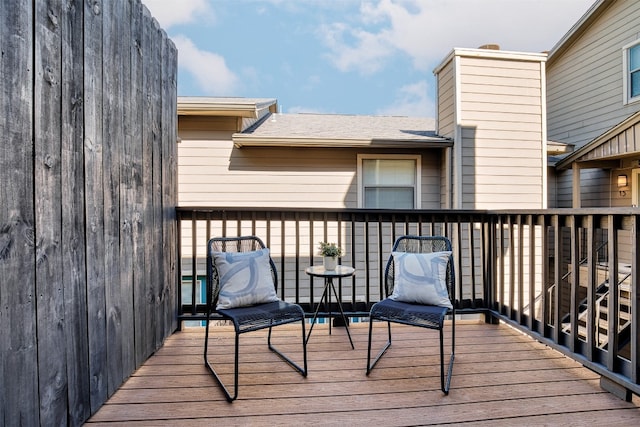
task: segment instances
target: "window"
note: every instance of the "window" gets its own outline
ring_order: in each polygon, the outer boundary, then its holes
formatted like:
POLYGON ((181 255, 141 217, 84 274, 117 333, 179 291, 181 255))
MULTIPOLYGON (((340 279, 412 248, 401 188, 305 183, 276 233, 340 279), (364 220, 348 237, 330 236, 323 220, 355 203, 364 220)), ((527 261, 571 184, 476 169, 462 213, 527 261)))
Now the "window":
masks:
MULTIPOLYGON (((181 293, 182 299, 181 303, 184 305, 188 305, 192 304, 192 276, 184 276, 181 285, 181 293)), ((206 299, 206 293, 205 278, 198 278, 196 281, 196 304, 203 304, 206 299)))
POLYGON ((630 102, 640 101, 640 42, 637 41, 633 44, 625 46, 623 53, 624 73, 623 77, 624 85, 624 103, 632 103, 630 102))
POLYGON ((358 206, 362 208, 407 209, 413 209, 420 206, 420 159, 419 155, 390 155, 386 156, 380 155, 358 155, 358 206))

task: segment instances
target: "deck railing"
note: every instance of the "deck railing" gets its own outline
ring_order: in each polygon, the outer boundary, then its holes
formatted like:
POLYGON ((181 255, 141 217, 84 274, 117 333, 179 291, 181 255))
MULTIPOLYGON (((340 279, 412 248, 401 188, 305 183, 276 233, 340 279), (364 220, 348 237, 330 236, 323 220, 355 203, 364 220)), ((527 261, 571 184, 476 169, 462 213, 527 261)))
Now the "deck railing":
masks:
POLYGON ((634 210, 605 209, 505 211, 313 209, 263 208, 178 208, 181 291, 177 316, 183 321, 202 321, 205 311, 205 250, 207 239, 216 236, 258 235, 265 241, 278 268, 280 297, 300 304, 310 314, 320 298, 321 284, 304 273, 306 266, 322 263, 317 247, 320 241, 335 241, 347 251, 339 262, 356 267, 356 275, 339 283, 339 297, 347 314, 355 318, 366 317, 370 306, 384 297, 384 269, 393 242, 397 236, 407 234, 448 236, 453 243, 456 272, 456 304, 460 313, 486 313, 488 319, 501 319, 568 355, 601 374, 628 399, 630 392, 640 393, 638 382, 638 253, 640 224, 634 210))

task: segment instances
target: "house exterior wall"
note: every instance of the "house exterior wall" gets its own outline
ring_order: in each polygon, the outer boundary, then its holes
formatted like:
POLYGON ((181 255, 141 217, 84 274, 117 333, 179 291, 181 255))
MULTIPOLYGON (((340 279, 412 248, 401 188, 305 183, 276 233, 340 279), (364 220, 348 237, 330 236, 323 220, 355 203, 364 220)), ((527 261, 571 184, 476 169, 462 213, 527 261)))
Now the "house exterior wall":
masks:
POLYGON ((438 113, 445 116, 438 118, 440 128, 455 135, 453 168, 454 194, 453 208, 473 209, 538 208, 546 207, 546 141, 544 129, 544 54, 517 54, 498 51, 466 50, 455 50, 448 60, 437 71, 440 92, 455 94, 439 98, 438 113), (448 124, 448 111, 453 111, 453 129, 448 124), (451 91, 447 85, 450 80, 457 86, 451 91))
POLYGON ((640 38, 638 27, 640 20, 640 3, 635 0, 618 0, 605 10, 568 49, 550 57, 547 66, 548 139, 576 144, 577 149, 602 134, 635 112, 640 111, 640 102, 623 105, 623 47, 640 38))
POLYGON ((397 154, 421 154, 421 209, 437 209, 441 207, 441 149, 416 149, 371 150, 351 148, 327 149, 323 148, 253 147, 235 148, 232 141, 234 120, 215 117, 181 117, 179 123, 178 167, 179 206, 235 206, 341 208, 357 208, 357 155, 362 153, 397 154))
POLYGON ((455 85, 453 61, 449 61, 446 65, 437 75, 437 86, 438 90, 437 109, 437 124, 436 133, 441 136, 450 138, 454 138, 455 126, 455 85))

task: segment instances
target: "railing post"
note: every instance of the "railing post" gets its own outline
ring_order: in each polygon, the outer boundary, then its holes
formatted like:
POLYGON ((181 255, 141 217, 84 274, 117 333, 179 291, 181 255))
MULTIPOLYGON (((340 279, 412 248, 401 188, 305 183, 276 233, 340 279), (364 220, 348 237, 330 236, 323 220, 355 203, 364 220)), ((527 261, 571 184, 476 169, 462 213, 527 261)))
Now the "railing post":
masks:
POLYGON ((594 215, 589 215, 586 221, 587 269, 587 301, 588 307, 586 323, 587 333, 586 341, 587 341, 585 356, 588 360, 593 361, 594 355, 594 346, 596 337, 595 330, 595 319, 597 314, 595 305, 597 272, 596 271, 597 263, 594 257, 597 256, 597 251, 595 237, 595 226, 597 221, 594 215))
MULTIPOLYGON (((618 328, 619 318, 618 311, 619 307, 618 300, 619 277, 618 270, 618 224, 614 215, 608 215, 608 251, 609 285, 607 315, 607 332, 608 348, 606 365, 609 370, 615 371, 618 351, 618 328)), ((595 330, 599 329, 599 314, 596 312, 596 323, 594 327, 595 330)), ((595 344, 599 345, 599 340, 596 340, 595 344)))
POLYGON ((561 299, 561 285, 562 276, 561 272, 562 252, 562 235, 559 215, 556 214, 552 216, 552 226, 554 230, 554 241, 553 245, 554 263, 554 282, 555 286, 552 298, 553 305, 552 317, 553 327, 552 338, 554 342, 559 343, 560 338, 561 320, 561 309, 560 305, 561 299))
POLYGON ((632 256, 631 261, 632 266, 631 285, 631 317, 632 321, 631 326, 631 374, 630 372, 631 381, 635 384, 639 384, 640 380, 639 376, 640 362, 639 333, 640 335, 640 221, 635 213, 632 217, 632 256))

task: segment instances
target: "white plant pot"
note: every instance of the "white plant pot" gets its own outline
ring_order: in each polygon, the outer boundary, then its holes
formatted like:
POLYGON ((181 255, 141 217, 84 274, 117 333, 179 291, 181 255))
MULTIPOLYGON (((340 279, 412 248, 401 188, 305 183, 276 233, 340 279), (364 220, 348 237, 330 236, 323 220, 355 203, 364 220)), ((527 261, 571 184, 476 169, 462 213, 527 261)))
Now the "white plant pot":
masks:
POLYGON ((337 263, 337 257, 333 257, 325 256, 323 258, 323 263, 325 270, 327 270, 331 271, 336 269, 337 263))

